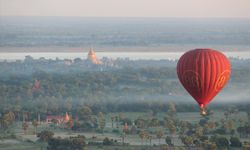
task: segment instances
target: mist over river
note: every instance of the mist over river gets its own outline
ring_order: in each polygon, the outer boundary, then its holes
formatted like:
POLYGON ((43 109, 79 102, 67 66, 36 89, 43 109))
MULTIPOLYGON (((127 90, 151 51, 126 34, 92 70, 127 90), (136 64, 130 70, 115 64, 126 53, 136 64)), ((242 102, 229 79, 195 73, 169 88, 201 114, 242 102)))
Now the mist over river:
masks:
MULTIPOLYGON (((138 60, 143 59, 152 60, 177 59, 185 52, 96 52, 98 58, 102 58, 105 57, 115 59, 120 58, 125 59, 127 58, 131 60, 138 60)), ((36 59, 43 57, 47 59, 57 59, 55 58, 64 59, 72 59, 79 58, 83 59, 87 58, 87 52, 71 52, 73 53, 67 52, 23 52, 13 53, 4 52, 0 53, 0 59, 1 61, 5 60, 9 61, 22 60, 26 57, 24 56, 30 56, 36 59)), ((248 52, 224 52, 225 55, 229 57, 248 59, 250 58, 250 51, 248 52)))

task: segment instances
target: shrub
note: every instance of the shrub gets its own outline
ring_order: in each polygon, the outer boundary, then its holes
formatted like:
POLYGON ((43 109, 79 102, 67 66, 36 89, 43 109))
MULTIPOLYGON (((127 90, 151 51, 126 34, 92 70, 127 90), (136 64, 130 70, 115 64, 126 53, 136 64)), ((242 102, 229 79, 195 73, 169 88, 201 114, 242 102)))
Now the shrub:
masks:
POLYGON ((112 139, 111 140, 107 137, 105 137, 103 141, 103 145, 113 145, 114 143, 112 139))
POLYGON ((226 134, 226 130, 224 128, 220 128, 218 129, 217 129, 213 132, 216 134, 226 134))
POLYGON ((52 138, 54 134, 52 131, 49 131, 45 130, 37 134, 37 137, 39 137, 39 140, 45 142, 46 142, 52 138))
POLYGON ((83 136, 78 136, 76 137, 71 137, 68 139, 55 138, 51 138, 48 142, 48 146, 47 149, 50 150, 84 150, 86 146, 85 137, 83 136))
POLYGON ((230 144, 231 142, 230 146, 235 147, 242 147, 242 143, 240 142, 239 138, 235 137, 231 137, 230 140, 230 144))
POLYGON ((224 147, 228 147, 229 145, 229 140, 228 142, 227 138, 220 136, 212 136, 211 138, 210 136, 210 141, 215 142, 216 146, 220 148, 224 147))

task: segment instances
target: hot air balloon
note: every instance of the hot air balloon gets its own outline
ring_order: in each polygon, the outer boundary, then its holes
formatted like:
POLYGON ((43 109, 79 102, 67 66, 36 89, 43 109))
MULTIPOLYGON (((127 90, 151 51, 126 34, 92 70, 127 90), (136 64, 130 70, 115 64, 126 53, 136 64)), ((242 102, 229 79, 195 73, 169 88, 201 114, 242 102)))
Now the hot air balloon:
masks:
POLYGON ((182 55, 178 62, 177 67, 177 71, 178 77, 180 81, 183 86, 192 97, 196 100, 199 105, 201 109, 201 115, 206 115, 205 106, 219 93, 229 80, 231 72, 231 66, 229 61, 225 55, 220 52, 216 50, 210 49, 195 49, 187 52, 182 55))

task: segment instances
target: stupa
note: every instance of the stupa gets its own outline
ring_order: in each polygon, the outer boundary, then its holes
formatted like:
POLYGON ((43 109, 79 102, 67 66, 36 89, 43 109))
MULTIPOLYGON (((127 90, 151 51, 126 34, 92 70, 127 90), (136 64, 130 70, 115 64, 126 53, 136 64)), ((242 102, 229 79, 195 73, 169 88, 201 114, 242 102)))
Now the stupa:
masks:
POLYGON ((101 61, 97 59, 96 54, 92 48, 91 48, 88 53, 87 59, 92 63, 98 65, 102 64, 102 62, 101 61))

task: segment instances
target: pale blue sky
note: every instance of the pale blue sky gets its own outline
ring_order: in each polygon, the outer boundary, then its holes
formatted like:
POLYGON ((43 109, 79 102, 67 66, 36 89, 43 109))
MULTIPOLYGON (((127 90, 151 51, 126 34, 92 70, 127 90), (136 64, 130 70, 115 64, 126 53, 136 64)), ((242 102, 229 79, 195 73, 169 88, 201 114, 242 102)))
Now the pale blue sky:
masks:
POLYGON ((250 18, 250 0, 0 0, 0 16, 69 16, 100 17, 245 17, 250 18))

